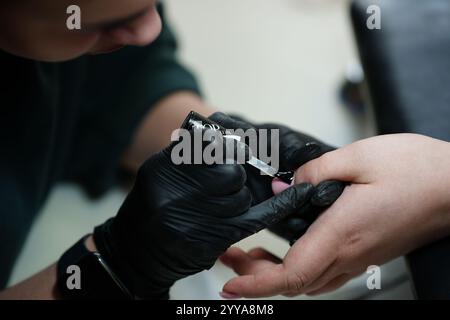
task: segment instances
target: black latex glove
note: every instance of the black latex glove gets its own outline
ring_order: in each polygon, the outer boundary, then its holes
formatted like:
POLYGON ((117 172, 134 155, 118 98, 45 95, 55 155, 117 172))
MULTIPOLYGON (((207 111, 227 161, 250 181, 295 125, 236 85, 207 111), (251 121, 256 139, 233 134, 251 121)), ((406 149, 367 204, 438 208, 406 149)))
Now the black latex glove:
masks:
MULTIPOLYGON (((295 170, 304 164, 323 155, 325 153, 335 149, 308 135, 293 130, 283 125, 267 123, 268 124, 255 125, 237 116, 229 116, 222 113, 215 113, 209 118, 225 128, 230 129, 279 129, 279 171, 290 171, 295 170)), ((302 210, 295 215, 289 216, 278 224, 271 227, 271 231, 292 243, 305 233, 307 229, 314 221, 324 208, 335 202, 339 197, 343 191, 345 184, 338 181, 327 181, 318 185, 315 189, 314 194, 311 200, 302 210)), ((265 175, 261 175, 259 170, 249 165, 244 165, 247 175, 247 184, 252 194, 254 203, 256 204, 267 199, 273 195, 271 183, 272 183, 272 177, 265 175)), ((270 143, 270 135, 268 141, 270 143)))
POLYGON ((312 185, 306 184, 296 186, 255 206, 251 206, 252 200, 250 192, 246 186, 246 173, 242 165, 174 165, 170 157, 171 147, 148 160, 139 170, 134 187, 119 210, 118 215, 95 229, 94 240, 99 250, 133 294, 141 298, 167 298, 169 289, 177 280, 212 267, 217 259, 231 245, 279 221, 288 215, 299 211, 304 204, 310 199, 313 189, 312 185))

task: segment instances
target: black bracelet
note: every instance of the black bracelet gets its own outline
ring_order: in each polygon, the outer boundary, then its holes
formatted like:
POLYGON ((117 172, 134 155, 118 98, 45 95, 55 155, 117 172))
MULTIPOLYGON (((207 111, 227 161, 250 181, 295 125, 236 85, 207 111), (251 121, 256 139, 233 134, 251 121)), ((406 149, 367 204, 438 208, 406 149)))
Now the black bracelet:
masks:
POLYGON ((58 262, 57 269, 58 275, 57 286, 64 299, 81 300, 103 299, 128 300, 133 299, 133 296, 111 268, 98 252, 91 252, 86 248, 85 241, 89 235, 82 238, 62 255, 58 262))

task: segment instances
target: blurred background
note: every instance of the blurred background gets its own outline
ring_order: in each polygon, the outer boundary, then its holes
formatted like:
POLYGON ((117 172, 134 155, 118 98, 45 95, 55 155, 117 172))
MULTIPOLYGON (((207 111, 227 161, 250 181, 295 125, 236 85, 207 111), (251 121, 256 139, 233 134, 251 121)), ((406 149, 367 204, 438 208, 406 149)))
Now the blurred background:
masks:
MULTIPOLYGON (((180 57, 197 74, 209 103, 226 112, 238 113, 255 121, 279 122, 310 134, 330 144, 341 146, 374 134, 373 117, 368 109, 352 109, 343 103, 340 94, 345 78, 359 77, 358 58, 349 16, 349 0, 164 0, 168 17, 178 35, 181 44, 180 57)), ((16 265, 10 284, 14 284, 53 262, 73 243, 82 235, 92 231, 92 226, 99 224, 116 213, 125 196, 121 189, 112 190, 103 199, 94 202, 88 199, 78 187, 71 185, 61 185, 55 189, 35 223, 26 245, 16 265)), ((398 259, 382 267, 381 280, 382 289, 369 291, 366 286, 367 274, 355 279, 334 293, 313 297, 320 299, 411 299, 412 295, 403 259, 398 259)), ((172 291, 172 299, 220 299, 219 293, 224 283, 235 275, 218 262, 213 269, 176 283, 172 291)), ((288 243, 264 231, 238 244, 245 249, 261 246, 282 257, 289 248, 288 243)), ((296 299, 311 299, 311 297, 299 297, 296 299)))

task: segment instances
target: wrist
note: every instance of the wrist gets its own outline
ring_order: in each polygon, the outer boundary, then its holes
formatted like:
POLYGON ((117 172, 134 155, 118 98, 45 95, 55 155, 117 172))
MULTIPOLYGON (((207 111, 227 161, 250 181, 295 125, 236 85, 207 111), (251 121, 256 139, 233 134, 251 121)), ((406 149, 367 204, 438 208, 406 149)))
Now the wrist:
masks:
POLYGON ((116 217, 110 219, 103 224, 95 228, 92 241, 93 245, 104 258, 113 271, 117 274, 119 278, 136 299, 163 300, 169 299, 169 292, 170 286, 165 286, 160 284, 156 272, 160 267, 155 258, 149 259, 152 263, 148 263, 144 266, 140 266, 139 262, 150 254, 145 249, 143 252, 139 246, 133 247, 129 251, 130 243, 124 240, 124 237, 117 234, 112 232, 116 217))
POLYGON ((87 240, 93 236, 87 235, 81 239, 64 253, 60 258, 57 265, 58 280, 57 281, 57 287, 63 298, 79 300, 80 299, 132 299, 133 297, 128 289, 100 253, 96 251, 96 248, 92 241, 87 240))

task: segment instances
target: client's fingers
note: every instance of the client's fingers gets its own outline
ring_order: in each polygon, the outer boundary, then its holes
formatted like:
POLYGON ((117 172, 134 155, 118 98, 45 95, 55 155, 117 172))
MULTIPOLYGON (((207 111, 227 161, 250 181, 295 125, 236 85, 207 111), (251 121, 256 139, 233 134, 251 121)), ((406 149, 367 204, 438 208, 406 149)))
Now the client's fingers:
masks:
POLYGON ((223 290, 240 296, 253 298, 260 297, 264 297, 288 293, 295 295, 304 293, 310 285, 322 276, 336 260, 336 254, 338 251, 339 239, 339 235, 322 228, 314 228, 309 231, 299 240, 291 248, 285 258, 283 264, 275 264, 266 260, 250 260, 249 256, 238 259, 238 263, 235 261, 234 265, 242 268, 242 265, 252 265, 251 268, 240 269, 244 276, 237 277, 226 283, 223 290))
POLYGON ((243 297, 247 297, 251 298, 272 296, 284 292, 289 291, 288 283, 290 283, 288 279, 288 274, 284 268, 283 264, 272 264, 272 266, 268 267, 267 266, 259 272, 237 277, 232 279, 225 284, 223 288, 223 292, 229 293, 243 297))
POLYGON ((249 251, 248 254, 250 257, 256 260, 266 260, 277 264, 282 263, 282 259, 276 256, 264 249, 259 247, 260 248, 255 248, 249 251))
POLYGON ((220 261, 237 273, 237 274, 242 275, 253 274, 279 263, 281 260, 268 252, 260 248, 254 249, 247 253, 241 249, 236 247, 232 247, 225 252, 220 258, 220 261))
POLYGON ((353 182, 359 182, 358 178, 364 167, 365 163, 359 159, 357 148, 354 144, 346 147, 327 153, 320 157, 305 164, 296 171, 295 178, 295 183, 309 182, 315 185, 327 180, 335 180, 353 182))

